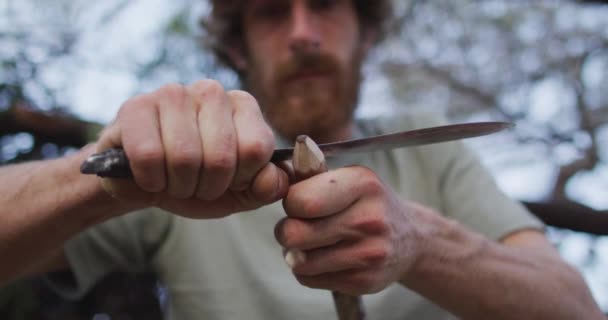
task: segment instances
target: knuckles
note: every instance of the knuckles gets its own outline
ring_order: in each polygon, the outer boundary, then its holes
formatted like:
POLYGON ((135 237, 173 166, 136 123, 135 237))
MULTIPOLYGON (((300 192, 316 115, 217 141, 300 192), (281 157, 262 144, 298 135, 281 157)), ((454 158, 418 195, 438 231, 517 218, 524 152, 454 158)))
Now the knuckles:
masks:
POLYGON ((227 93, 238 110, 242 110, 250 116, 250 120, 258 123, 259 125, 254 132, 254 136, 246 137, 246 139, 241 139, 241 144, 239 145, 240 157, 247 161, 263 163, 267 162, 270 158, 275 147, 275 140, 273 131, 266 123, 261 115, 256 99, 250 94, 244 91, 234 90, 227 93), (251 116, 256 113, 259 114, 259 117, 251 116), (253 113, 251 109, 255 109, 253 113))
POLYGON ((385 187, 383 183, 376 173, 370 169, 365 167, 357 167, 359 179, 358 178, 360 188, 367 194, 375 195, 383 193, 385 191, 385 187))
POLYGON ((119 120, 127 114, 138 112, 142 112, 142 110, 154 108, 156 104, 156 98, 151 94, 144 94, 142 95, 136 96, 129 99, 123 103, 118 112, 117 120, 119 120))
MULTIPOLYGON (((226 93, 235 101, 235 102, 241 105, 248 106, 258 106, 258 103, 256 99, 249 93, 245 91, 239 90, 231 90, 226 93)), ((258 109, 259 111, 259 106, 258 109)))
POLYGON ((181 106, 184 105, 185 98, 187 94, 186 88, 182 85, 174 83, 165 85, 156 91, 156 94, 159 100, 169 101, 171 105, 181 106))
POLYGON ((308 194, 302 193, 297 193, 289 192, 286 198, 283 200, 284 202, 283 206, 285 210, 286 215, 290 217, 314 218, 319 216, 323 206, 323 200, 308 196, 308 194))
POLYGON ((146 166, 164 162, 165 156, 163 149, 159 146, 146 144, 140 144, 132 147, 130 151, 129 156, 130 161, 133 165, 137 165, 146 166))
POLYGON ((209 171, 228 172, 234 169, 236 165, 236 156, 234 153, 227 150, 217 150, 212 153, 206 154, 204 158, 204 169, 209 171))
POLYGON ((204 164, 203 165, 205 170, 224 172, 229 172, 233 170, 237 163, 237 156, 235 152, 236 144, 235 136, 234 132, 224 132, 221 138, 223 142, 216 144, 216 148, 208 152, 204 152, 203 157, 204 164))
MULTIPOLYGON (((323 210, 331 199, 326 198, 325 194, 321 195, 311 191, 312 184, 305 187, 297 184, 289 189, 287 194, 283 201, 283 207, 287 216, 299 218, 318 218, 324 216, 323 210)), ((327 173, 323 173, 311 179, 318 179, 319 176, 329 174, 327 173)))
POLYGON ((134 168, 140 168, 145 172, 154 172, 154 175, 143 177, 135 178, 137 184, 144 190, 150 192, 156 192, 164 190, 166 186, 166 182, 164 176, 164 170, 160 173, 157 171, 161 168, 164 168, 165 156, 164 151, 160 147, 147 144, 139 144, 130 149, 128 155, 130 159, 131 165, 134 168))
POLYGON ((210 79, 204 79, 196 82, 191 85, 191 90, 194 95, 198 98, 202 98, 202 99, 224 95, 225 93, 224 87, 218 81, 210 79))
POLYGON ((375 268, 383 265, 387 262, 391 255, 391 251, 389 247, 385 245, 376 245, 369 248, 365 249, 361 255, 361 259, 364 265, 368 268, 375 268))
POLYGON ((271 135, 265 134, 265 136, 243 144, 239 145, 241 158, 240 160, 248 162, 261 163, 265 163, 269 161, 271 157, 274 150, 274 137, 271 135))
POLYGON ((168 151, 167 155, 169 164, 178 170, 187 169, 191 169, 200 167, 202 155, 201 151, 186 144, 184 145, 176 144, 172 149, 168 151))
POLYGON ((361 232, 365 234, 372 235, 383 235, 387 234, 390 230, 390 223, 389 219, 381 208, 376 207, 359 215, 352 220, 351 225, 352 228, 361 232))

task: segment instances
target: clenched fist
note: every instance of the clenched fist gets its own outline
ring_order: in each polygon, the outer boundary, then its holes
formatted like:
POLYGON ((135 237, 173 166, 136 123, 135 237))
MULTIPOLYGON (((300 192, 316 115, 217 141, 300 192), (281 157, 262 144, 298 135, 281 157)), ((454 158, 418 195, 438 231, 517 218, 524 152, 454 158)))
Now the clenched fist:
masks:
POLYGON ((196 218, 216 218, 240 211, 250 210, 282 198, 287 193, 288 179, 285 173, 269 161, 275 146, 274 134, 264 120, 256 100, 244 91, 226 91, 217 81, 203 80, 188 86, 174 84, 166 86, 154 92, 134 97, 123 104, 114 122, 104 130, 97 144, 98 152, 113 147, 122 147, 129 159, 134 177, 133 181, 117 179, 103 179, 102 184, 105 190, 115 197, 142 207, 156 206, 184 216, 196 218))
POLYGON ((352 166, 316 175, 291 186, 283 203, 287 216, 276 225, 275 234, 278 241, 287 251, 286 259, 293 269, 294 274, 298 281, 307 287, 326 289, 354 295, 360 295, 379 291, 391 284, 401 281, 419 257, 421 248, 419 227, 426 221, 421 220, 421 213, 425 209, 401 199, 381 181, 374 172, 364 167, 352 166))

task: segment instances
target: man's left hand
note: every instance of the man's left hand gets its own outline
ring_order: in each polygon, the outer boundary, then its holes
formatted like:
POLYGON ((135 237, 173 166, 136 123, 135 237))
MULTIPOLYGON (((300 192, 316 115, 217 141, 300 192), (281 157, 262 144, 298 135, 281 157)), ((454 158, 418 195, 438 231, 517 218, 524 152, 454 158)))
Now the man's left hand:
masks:
POLYGON ((294 275, 301 284, 313 288, 321 288, 356 295, 378 292, 391 284, 400 280, 412 266, 420 252, 419 239, 416 221, 419 214, 418 205, 404 201, 384 184, 374 172, 364 167, 352 166, 320 174, 295 184, 291 186, 283 204, 287 217, 281 220, 275 227, 275 234, 278 241, 285 249, 303 252, 293 264, 294 275))

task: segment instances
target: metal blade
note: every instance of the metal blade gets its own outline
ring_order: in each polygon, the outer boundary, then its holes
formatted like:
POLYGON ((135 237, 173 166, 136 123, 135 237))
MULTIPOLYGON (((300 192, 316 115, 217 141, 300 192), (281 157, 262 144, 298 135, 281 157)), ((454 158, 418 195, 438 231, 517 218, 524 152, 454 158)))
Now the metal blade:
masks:
MULTIPOLYGON (((432 127, 364 138, 317 145, 326 157, 330 157, 352 153, 363 153, 404 147, 425 145, 487 135, 504 129, 513 127, 513 123, 501 122, 479 122, 475 123, 469 123, 432 127)), ((293 152, 293 148, 284 148, 275 150, 271 161, 276 162, 291 159, 293 152)))
MULTIPOLYGON (((323 144, 318 145, 326 157, 331 157, 343 154, 370 152, 405 147, 425 145, 462 139, 481 136, 491 134, 513 126, 513 124, 504 122, 477 122, 442 126, 426 128, 345 141, 323 144)), ((122 149, 110 149, 93 155, 84 161, 80 169, 83 174, 96 174, 102 177, 127 178, 132 176, 127 157, 122 149)), ((278 162, 291 159, 293 155, 293 147, 283 149, 276 149, 273 153, 271 161, 278 162)))

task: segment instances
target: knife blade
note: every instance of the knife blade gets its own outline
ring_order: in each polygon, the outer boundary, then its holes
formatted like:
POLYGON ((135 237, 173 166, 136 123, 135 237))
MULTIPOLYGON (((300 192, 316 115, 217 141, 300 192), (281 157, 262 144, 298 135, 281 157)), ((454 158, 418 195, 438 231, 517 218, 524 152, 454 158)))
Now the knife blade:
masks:
MULTIPOLYGON (((418 146, 482 136, 490 134, 513 127, 513 123, 503 122, 475 122, 431 127, 363 138, 317 145, 326 157, 332 157, 344 154, 371 152, 404 147, 418 146)), ((101 177, 118 178, 128 178, 132 177, 128 159, 123 149, 113 148, 92 155, 83 162, 80 168, 82 174, 95 174, 101 177)), ((292 159, 294 148, 275 149, 272 155, 271 162, 277 162, 292 159)))

